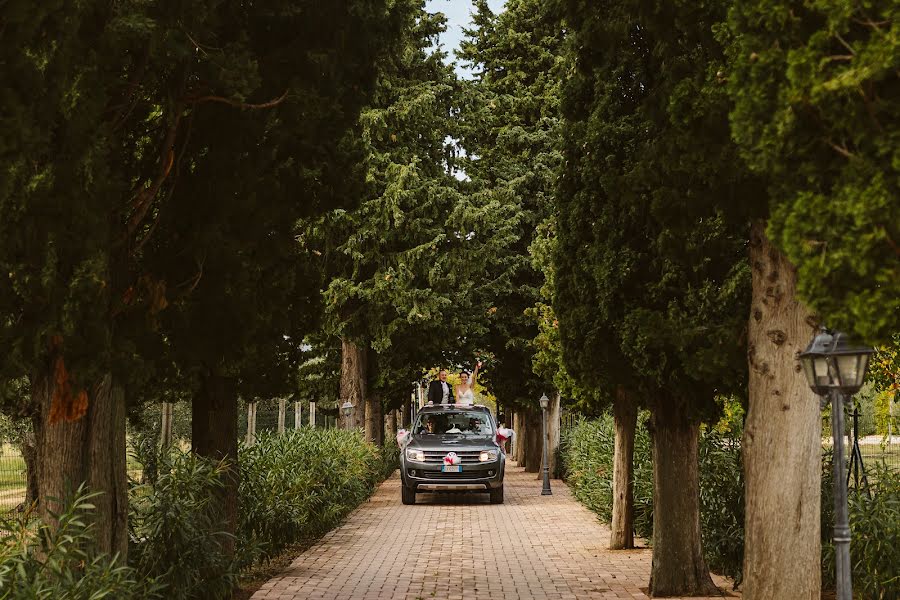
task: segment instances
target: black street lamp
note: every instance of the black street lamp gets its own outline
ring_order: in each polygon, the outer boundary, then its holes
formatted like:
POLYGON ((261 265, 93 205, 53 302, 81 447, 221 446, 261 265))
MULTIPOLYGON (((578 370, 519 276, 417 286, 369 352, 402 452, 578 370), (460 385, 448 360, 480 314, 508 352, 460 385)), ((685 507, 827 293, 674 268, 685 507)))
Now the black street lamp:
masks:
POLYGON ((834 494, 835 520, 833 538, 835 552, 837 600, 852 600, 852 586, 850 562, 850 532, 847 499, 847 482, 844 477, 845 464, 843 443, 844 423, 843 405, 862 387, 870 357, 874 352, 873 348, 853 343, 846 334, 823 328, 814 338, 804 352, 799 355, 810 387, 816 394, 823 397, 830 396, 832 412, 834 494))
POLYGON ((351 423, 350 418, 354 410, 354 405, 348 400, 341 405, 341 410, 345 418, 345 429, 351 429, 351 423))
POLYGON ((549 403, 549 398, 543 393, 539 401, 543 416, 542 423, 542 429, 543 433, 542 438, 542 462, 543 484, 542 495, 552 495, 550 483, 548 457, 547 438, 547 410, 549 403))

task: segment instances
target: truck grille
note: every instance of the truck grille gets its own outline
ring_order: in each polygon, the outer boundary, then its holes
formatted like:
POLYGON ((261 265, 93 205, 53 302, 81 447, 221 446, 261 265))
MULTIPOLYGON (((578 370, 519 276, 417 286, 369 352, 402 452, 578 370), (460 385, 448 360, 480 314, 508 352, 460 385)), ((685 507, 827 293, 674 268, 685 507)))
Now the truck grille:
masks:
MULTIPOLYGON (((453 451, 460 457, 462 465, 469 464, 480 464, 479 455, 480 457, 481 450, 464 450, 462 451, 453 451)), ((428 450, 424 451, 425 459, 425 463, 439 464, 443 464, 443 460, 449 451, 431 451, 428 450)))

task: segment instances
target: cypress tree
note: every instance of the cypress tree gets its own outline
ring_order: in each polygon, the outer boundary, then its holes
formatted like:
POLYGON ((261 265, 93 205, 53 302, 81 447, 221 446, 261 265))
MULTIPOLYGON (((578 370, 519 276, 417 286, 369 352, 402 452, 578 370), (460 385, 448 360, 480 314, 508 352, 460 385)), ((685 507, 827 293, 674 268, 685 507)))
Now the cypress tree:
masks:
POLYGON ((642 402, 651 410, 654 468, 654 533, 650 593, 654 596, 716 593, 703 557, 700 534, 697 447, 700 422, 715 417, 715 394, 740 391, 745 378, 741 340, 749 288, 744 221, 718 208, 721 197, 738 204, 756 189, 744 170, 734 168, 736 151, 730 141, 724 90, 710 67, 723 55, 711 28, 724 17, 724 4, 677 3, 660 6, 631 1, 603 3, 602 7, 569 1, 567 19, 572 26, 573 69, 564 94, 565 160, 558 200, 560 219, 557 259, 557 305, 563 349, 574 368, 588 370, 594 357, 585 350, 607 346, 599 355, 600 368, 620 384, 633 380, 642 402), (624 360, 624 374, 609 370, 624 360))
POLYGON ((818 598, 820 594, 819 487, 820 423, 817 399, 809 390, 794 357, 809 341, 819 320, 874 342, 885 341, 899 328, 900 305, 897 301, 900 261, 896 242, 900 237, 897 166, 898 90, 895 3, 794 3, 752 1, 732 4, 727 26, 718 31, 730 58, 722 73, 734 105, 731 116, 733 134, 748 165, 766 181, 768 194, 758 199, 751 241, 754 292, 749 336, 750 394, 743 445, 747 488, 744 573, 744 595, 749 598, 818 598), (781 541, 783 515, 791 515, 796 534, 789 549, 781 541))

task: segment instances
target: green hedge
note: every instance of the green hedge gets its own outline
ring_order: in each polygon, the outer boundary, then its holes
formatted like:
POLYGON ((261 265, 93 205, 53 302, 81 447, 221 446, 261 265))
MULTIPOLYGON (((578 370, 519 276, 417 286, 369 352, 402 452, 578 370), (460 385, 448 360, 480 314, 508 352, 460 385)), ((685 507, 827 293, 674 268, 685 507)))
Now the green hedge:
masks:
POLYGON ((222 548, 228 536, 222 515, 211 499, 222 490, 225 463, 216 463, 188 452, 173 450, 158 456, 153 462, 157 475, 146 483, 131 486, 129 527, 130 533, 129 562, 141 576, 154 578, 165 587, 167 600, 189 600, 193 598, 226 598, 237 584, 239 571, 251 560, 248 555, 239 553, 237 557, 231 557, 222 548))
MULTIPOLYGON (((614 441, 614 425, 612 416, 606 415, 596 420, 581 420, 573 427, 565 431, 561 440, 561 456, 565 477, 576 498, 599 516, 603 522, 610 523, 612 515, 612 488, 614 441)), ((639 537, 649 538, 652 534, 653 489, 650 440, 645 426, 639 426, 636 430, 634 460, 634 488, 635 532, 639 537)))
POLYGON ((68 507, 56 516, 59 527, 52 529, 40 524, 30 509, 12 520, 2 519, 0 525, 5 534, 0 540, 0 598, 7 600, 96 600, 100 598, 114 598, 122 600, 148 600, 160 598, 163 588, 153 577, 147 577, 117 560, 96 551, 90 520, 93 507, 90 500, 98 494, 89 494, 81 487, 68 507))
POLYGON ((8 532, 0 541, 0 598, 15 600, 96 600, 100 598, 183 600, 229 598, 243 569, 253 562, 268 559, 295 541, 310 539, 330 529, 370 495, 376 486, 399 466, 399 452, 393 439, 381 449, 366 443, 359 432, 303 428, 280 434, 261 433, 254 447, 240 447, 240 521, 235 541, 236 556, 228 556, 221 543, 228 538, 221 516, 210 500, 221 491, 225 466, 176 449, 158 455, 148 443, 135 448, 147 476, 144 483, 131 482, 129 520, 130 538, 129 565, 93 551, 90 521, 92 496, 82 491, 59 518, 60 528, 54 531, 43 527, 28 512, 15 521, 0 521, 0 529, 8 532))
MULTIPOLYGON (((900 525, 900 474, 883 466, 869 464, 870 490, 851 491, 849 504, 851 528, 853 533, 851 552, 854 588, 859 597, 883 600, 900 600, 900 525)), ((705 557, 711 569, 733 578, 738 584, 741 580, 744 542, 744 487, 739 425, 732 432, 704 431, 701 437, 699 454, 700 468, 701 523, 705 557)), ((575 496, 605 522, 609 522, 612 509, 612 465, 614 434, 612 418, 606 416, 595 420, 582 420, 563 434, 562 457, 568 482, 575 496)), ((635 531, 638 536, 652 540, 652 472, 649 437, 642 419, 637 431, 635 449, 635 531)), ((822 487, 823 586, 834 586, 834 557, 830 539, 833 521, 830 453, 824 453, 822 487)))
POLYGON ((368 497, 388 472, 384 451, 366 443, 360 433, 336 429, 317 429, 303 428, 279 434, 265 433, 259 435, 255 445, 241 447, 240 516, 239 537, 243 542, 260 545, 263 559, 274 555, 293 542, 318 535, 332 528, 349 512, 368 497))
MULTIPOLYGON (((869 481, 869 490, 850 488, 848 498, 849 518, 851 529, 851 545, 850 552, 854 595, 869 600, 900 600, 900 520, 900 475, 883 464, 875 463, 867 466, 869 481)), ((831 540, 833 529, 833 483, 832 458, 830 452, 823 455, 822 489, 822 555, 823 587, 833 588, 835 580, 834 547, 831 540)))

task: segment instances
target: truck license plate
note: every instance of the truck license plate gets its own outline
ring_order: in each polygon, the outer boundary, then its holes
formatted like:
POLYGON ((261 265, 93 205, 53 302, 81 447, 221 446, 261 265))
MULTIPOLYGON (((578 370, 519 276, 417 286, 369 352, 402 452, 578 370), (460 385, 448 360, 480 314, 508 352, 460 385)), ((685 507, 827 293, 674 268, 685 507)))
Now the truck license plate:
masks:
POLYGON ((453 473, 457 473, 461 472, 461 466, 459 465, 443 465, 442 468, 442 472, 453 473))

